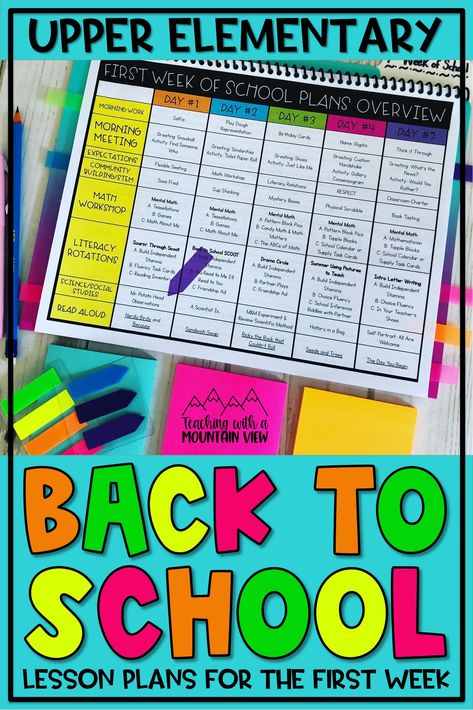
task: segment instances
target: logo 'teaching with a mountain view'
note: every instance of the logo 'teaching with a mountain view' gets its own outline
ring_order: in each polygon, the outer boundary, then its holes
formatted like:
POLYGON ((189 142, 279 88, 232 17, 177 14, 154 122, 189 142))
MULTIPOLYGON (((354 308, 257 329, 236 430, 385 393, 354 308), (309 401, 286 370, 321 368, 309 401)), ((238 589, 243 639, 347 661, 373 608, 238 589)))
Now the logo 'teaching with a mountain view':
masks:
POLYGON ((240 402, 233 393, 225 404, 215 388, 212 388, 206 398, 202 401, 195 395, 193 395, 183 412, 182 416, 198 416, 199 412, 216 416, 230 415, 237 414, 246 415, 251 414, 260 416, 263 415, 267 416, 267 411, 253 388, 251 388, 246 395, 240 402))

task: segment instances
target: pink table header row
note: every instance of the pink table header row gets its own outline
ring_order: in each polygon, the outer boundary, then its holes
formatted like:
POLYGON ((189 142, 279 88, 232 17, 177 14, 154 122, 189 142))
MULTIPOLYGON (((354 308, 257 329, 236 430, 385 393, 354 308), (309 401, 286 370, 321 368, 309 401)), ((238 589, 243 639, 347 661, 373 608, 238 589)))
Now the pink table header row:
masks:
POLYGON ((327 120, 326 129, 346 133, 368 135, 379 137, 384 137, 386 132, 387 122, 368 118, 366 119, 349 117, 345 116, 329 115, 327 120))

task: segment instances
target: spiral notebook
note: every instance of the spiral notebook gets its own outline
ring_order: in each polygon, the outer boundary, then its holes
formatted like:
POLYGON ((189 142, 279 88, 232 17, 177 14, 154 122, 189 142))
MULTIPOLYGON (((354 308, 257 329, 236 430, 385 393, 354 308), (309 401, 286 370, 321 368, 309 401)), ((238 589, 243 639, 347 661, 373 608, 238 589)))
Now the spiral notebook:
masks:
POLYGON ((92 62, 63 194, 36 327, 42 332, 134 346, 427 397, 459 125, 458 90, 334 72, 248 62, 182 62, 92 62))

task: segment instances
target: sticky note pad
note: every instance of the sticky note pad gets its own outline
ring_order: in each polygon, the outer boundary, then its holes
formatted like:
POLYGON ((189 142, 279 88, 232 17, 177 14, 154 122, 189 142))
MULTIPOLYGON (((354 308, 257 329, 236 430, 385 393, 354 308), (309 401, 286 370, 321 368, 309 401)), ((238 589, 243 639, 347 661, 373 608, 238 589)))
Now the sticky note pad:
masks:
POLYGON ((287 387, 286 383, 192 366, 179 364, 176 369, 162 449, 162 454, 278 454, 287 387))
MULTIPOLYGON (((144 454, 153 439, 153 421, 149 415, 154 393, 154 385, 159 367, 158 360, 138 357, 125 357, 112 353, 50 344, 47 349, 46 366, 54 366, 74 400, 80 387, 80 397, 84 397, 84 391, 88 390, 87 398, 93 398, 106 393, 106 387, 131 389, 135 391, 138 385, 139 392, 133 402, 133 413, 146 416, 148 426, 140 428, 138 435, 120 440, 113 447, 113 453, 119 456, 131 456, 144 454), (101 373, 100 382, 87 377, 93 371, 101 373), (76 382, 71 393, 70 388, 72 381, 76 382), (100 392, 95 385, 102 385, 100 392), (103 372, 107 369, 106 380, 103 372)), ((106 444, 100 455, 111 452, 111 445, 106 444)))
POLYGON ((304 387, 294 449, 294 454, 349 455, 383 455, 410 454, 412 449, 417 412, 415 407, 388 403, 304 387))

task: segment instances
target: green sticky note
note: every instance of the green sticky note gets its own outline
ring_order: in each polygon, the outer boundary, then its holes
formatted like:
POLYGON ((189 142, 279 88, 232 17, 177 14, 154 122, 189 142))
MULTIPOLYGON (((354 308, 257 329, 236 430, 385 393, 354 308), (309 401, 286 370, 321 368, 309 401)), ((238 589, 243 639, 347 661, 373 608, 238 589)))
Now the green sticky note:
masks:
MULTIPOLYGON (((63 385, 55 369, 51 367, 41 375, 31 381, 13 395, 14 404, 13 413, 17 414, 27 407, 58 386, 63 385)), ((8 414, 8 400, 6 399, 1 402, 1 406, 6 414, 8 414)))
POLYGON ((46 102, 56 107, 76 110, 80 110, 83 95, 52 87, 48 89, 46 96, 46 102))
POLYGON ((271 107, 269 108, 268 122, 294 126, 320 129, 324 129, 327 121, 327 115, 321 113, 309 111, 291 110, 285 108, 271 107))

